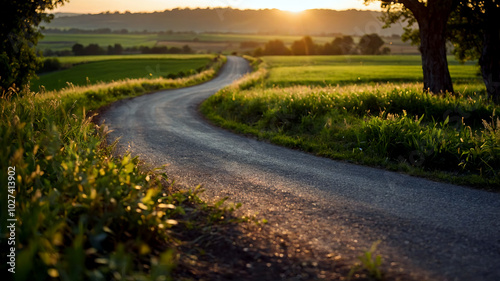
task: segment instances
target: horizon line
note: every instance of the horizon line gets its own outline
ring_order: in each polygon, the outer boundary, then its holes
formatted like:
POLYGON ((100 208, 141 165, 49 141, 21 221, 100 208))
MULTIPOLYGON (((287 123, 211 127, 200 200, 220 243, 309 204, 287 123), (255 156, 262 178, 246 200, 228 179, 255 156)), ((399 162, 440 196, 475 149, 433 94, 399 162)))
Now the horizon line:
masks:
POLYGON ((296 12, 274 8, 269 8, 255 9, 247 8, 243 9, 227 6, 224 7, 198 7, 194 8, 188 7, 179 7, 168 9, 163 10, 145 11, 134 11, 136 12, 126 11, 121 12, 119 11, 114 11, 108 10, 95 13, 75 12, 46 12, 49 14, 69 14, 92 15, 96 15, 103 14, 108 12, 111 14, 136 14, 159 13, 168 11, 181 10, 211 10, 224 9, 244 11, 258 11, 275 10, 292 14, 300 14, 309 11, 319 10, 338 11, 357 11, 364 12, 362 11, 373 12, 382 12, 379 10, 349 8, 351 9, 342 9, 318 8, 308 9, 301 11, 296 12))

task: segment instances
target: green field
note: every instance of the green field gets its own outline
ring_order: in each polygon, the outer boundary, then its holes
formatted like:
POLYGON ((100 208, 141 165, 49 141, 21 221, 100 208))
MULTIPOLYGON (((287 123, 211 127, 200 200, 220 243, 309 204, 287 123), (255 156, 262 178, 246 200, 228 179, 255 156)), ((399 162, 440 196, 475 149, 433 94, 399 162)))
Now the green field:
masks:
MULTIPOLYGON (((422 81, 423 77, 420 56, 322 56, 310 57, 306 56, 294 57, 264 57, 263 60, 271 67, 269 79, 267 81, 268 85, 278 85, 282 86, 295 85, 330 85, 360 83, 412 82, 417 82, 422 81)), ((449 57, 450 72, 454 81, 474 81, 479 78, 476 73, 479 71, 474 61, 462 65, 452 57, 449 57)))
POLYGON ((280 145, 303 150, 327 157, 394 170, 454 183, 499 190, 500 186, 500 120, 496 115, 500 108, 487 101, 484 85, 477 75, 478 69, 474 62, 462 65, 450 57, 450 69, 456 93, 436 95, 422 91, 422 70, 419 56, 355 56, 273 57, 263 57, 258 70, 235 85, 220 92, 208 99, 202 106, 203 113, 216 124, 241 133, 254 135, 280 145))
MULTIPOLYGON (((188 44, 196 50, 208 51, 237 51, 239 52, 248 51, 248 49, 243 49, 239 48, 239 43, 250 41, 260 43, 262 47, 266 42, 277 39, 283 41, 288 47, 295 41, 302 39, 304 36, 290 35, 273 35, 251 34, 217 34, 204 33, 200 34, 164 34, 158 36, 158 44, 167 45, 176 44, 188 44), (226 47, 222 49, 219 47, 221 43, 226 43, 226 47), (202 43, 206 43, 203 47, 202 43)), ((385 38, 386 46, 390 48, 392 54, 399 54, 410 55, 419 54, 417 47, 413 46, 406 42, 402 42, 400 38, 385 38)), ((328 42, 332 42, 335 36, 312 36, 313 41, 317 44, 323 45, 328 42)), ((360 37, 352 36, 356 44, 359 41, 360 37)))
POLYGON ((63 57, 59 60, 64 64, 77 64, 70 68, 63 70, 40 75, 39 79, 32 82, 32 89, 36 90, 43 85, 46 91, 58 90, 71 84, 79 86, 125 79, 130 78, 151 78, 166 77, 170 75, 187 74, 192 73, 196 70, 200 70, 210 63, 213 58, 211 55, 140 55, 138 56, 97 56, 63 57))
POLYGON ((212 58, 215 56, 203 54, 196 55, 176 54, 136 54, 134 55, 107 55, 85 56, 70 56, 56 57, 62 64, 74 64, 90 62, 97 61, 111 60, 134 59, 138 60, 143 59, 197 59, 212 58))

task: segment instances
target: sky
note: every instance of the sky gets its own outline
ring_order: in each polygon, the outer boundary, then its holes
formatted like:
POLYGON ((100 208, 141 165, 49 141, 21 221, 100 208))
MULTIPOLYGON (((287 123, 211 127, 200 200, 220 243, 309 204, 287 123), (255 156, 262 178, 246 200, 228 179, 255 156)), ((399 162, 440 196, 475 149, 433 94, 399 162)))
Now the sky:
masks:
POLYGON ((222 7, 230 7, 240 9, 256 9, 275 8, 289 11, 298 12, 308 9, 327 9, 344 10, 349 9, 380 10, 380 2, 375 2, 368 6, 364 5, 362 0, 189 0, 181 1, 159 0, 71 0, 52 12, 94 13, 109 11, 113 12, 117 11, 122 12, 128 11, 133 12, 142 12, 163 11, 167 9, 191 7, 189 8, 222 7))

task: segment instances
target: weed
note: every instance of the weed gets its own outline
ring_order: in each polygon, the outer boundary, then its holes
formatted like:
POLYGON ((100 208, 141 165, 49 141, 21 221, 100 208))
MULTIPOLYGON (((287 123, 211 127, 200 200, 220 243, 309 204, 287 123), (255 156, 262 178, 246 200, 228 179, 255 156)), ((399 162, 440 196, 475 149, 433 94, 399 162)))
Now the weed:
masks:
POLYGON ((375 280, 383 280, 383 273, 381 269, 382 262, 382 257, 379 255, 373 256, 376 250, 381 241, 376 241, 378 242, 373 243, 369 250, 365 251, 362 255, 358 257, 361 263, 356 264, 351 270, 348 275, 348 280, 351 280, 356 272, 366 271, 369 277, 375 280))

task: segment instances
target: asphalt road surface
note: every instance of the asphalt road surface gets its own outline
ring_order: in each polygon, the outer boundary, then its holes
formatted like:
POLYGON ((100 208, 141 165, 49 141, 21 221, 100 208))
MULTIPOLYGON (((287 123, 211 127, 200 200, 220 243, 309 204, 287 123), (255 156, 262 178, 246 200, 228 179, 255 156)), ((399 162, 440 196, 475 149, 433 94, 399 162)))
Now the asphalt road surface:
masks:
POLYGON ((383 255, 385 265, 396 271, 402 270, 417 279, 446 280, 500 280, 500 194, 471 189, 408 176, 392 172, 335 161, 288 149, 234 134, 208 124, 197 111, 198 105, 205 99, 249 71, 249 66, 242 58, 230 57, 217 78, 204 84, 186 88, 162 91, 115 103, 100 118, 114 131, 109 135, 111 140, 119 138, 119 150, 128 150, 154 166, 168 164, 166 172, 179 182, 192 186, 203 184, 207 200, 230 196, 230 201, 243 203, 243 213, 257 214, 268 219, 270 226, 284 233, 295 233, 320 253, 338 253, 347 261, 352 260, 374 242, 380 239, 379 253, 383 255))

